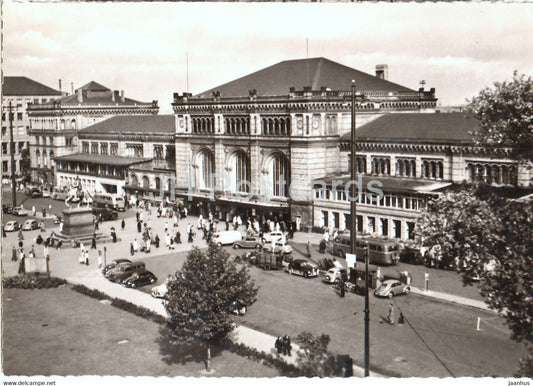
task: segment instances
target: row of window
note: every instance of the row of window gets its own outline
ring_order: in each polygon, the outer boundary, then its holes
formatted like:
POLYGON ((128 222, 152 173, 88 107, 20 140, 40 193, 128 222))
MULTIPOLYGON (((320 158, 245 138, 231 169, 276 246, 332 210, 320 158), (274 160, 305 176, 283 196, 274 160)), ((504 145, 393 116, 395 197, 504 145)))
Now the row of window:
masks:
MULTIPOLYGON (((114 155, 114 156, 118 155, 118 142, 97 142, 81 141, 81 152, 84 153, 96 154, 107 155, 114 155)), ((140 146, 142 147, 142 143, 140 146)))
POLYGON ((124 166, 120 166, 99 164, 86 163, 70 161, 60 161, 57 166, 57 171, 68 172, 73 172, 92 175, 100 177, 109 178, 117 178, 121 179, 125 178, 124 166))
MULTIPOLYGON (((417 166, 415 158, 397 158, 395 166, 395 176, 402 177, 413 178, 417 177, 417 166)), ((434 179, 443 179, 443 160, 423 160, 422 163, 421 178, 434 179)), ((371 166, 370 175, 389 176, 393 175, 391 171, 391 158, 386 156, 371 156, 371 166)), ((356 156, 355 165, 356 172, 360 174, 367 174, 367 156, 356 156)), ((349 171, 351 167, 351 163, 349 160, 349 171)))
POLYGON ((42 164, 44 167, 48 167, 48 164, 50 164, 51 168, 54 164, 54 160, 53 159, 55 156, 53 149, 48 152, 46 150, 42 152, 42 159, 41 156, 41 152, 38 148, 35 152, 35 158, 37 163, 37 167, 40 168, 42 164))
POLYGON ((35 118, 30 120, 30 124, 32 129, 43 130, 77 130, 77 123, 75 119, 61 119, 58 124, 57 119, 41 119, 35 118))
MULTIPOLYGON (((20 154, 24 148, 27 148, 28 146, 27 142, 23 141, 19 141, 21 142, 14 142, 15 150, 15 154, 20 154)), ((7 155, 10 154, 9 151, 9 143, 3 142, 2 145, 2 153, 3 155, 7 155)))
MULTIPOLYGON (((14 126, 13 129, 13 135, 16 136, 23 136, 28 134, 28 126, 14 126)), ((6 137, 8 134, 9 133, 8 128, 7 126, 2 126, 1 130, 2 137, 6 137)))
MULTIPOLYGON (((4 161, 2 161, 2 172, 4 175, 9 174, 11 173, 10 166, 10 161, 6 160, 4 161)), ((15 167, 16 173, 21 171, 22 160, 15 160, 15 167)))
MULTIPOLYGON (((380 218, 372 216, 368 216, 356 215, 356 222, 357 232, 362 233, 367 233, 402 239, 403 238, 414 239, 415 222, 396 220, 397 219, 380 218)), ((321 226, 328 228, 332 227, 340 230, 351 229, 351 215, 348 213, 343 213, 344 217, 344 224, 341 223, 341 213, 335 211, 331 212, 331 220, 329 211, 321 211, 321 226)))
MULTIPOLYGON (((374 193, 365 192, 361 192, 361 194, 357 194, 356 203, 361 204, 370 205, 382 207, 395 208, 418 211, 425 207, 425 200, 420 198, 386 193, 382 193, 381 197, 374 193)), ((348 195, 342 188, 334 191, 330 189, 314 189, 314 195, 316 199, 335 201, 343 201, 348 202, 348 195)))
POLYGON ((477 162, 471 162, 467 164, 467 182, 483 182, 487 184, 500 185, 517 185, 517 167, 514 165, 489 163, 477 162))
MULTIPOLYGON (((11 115, 12 120, 14 121, 19 120, 23 120, 24 118, 24 113, 22 112, 12 112, 11 115)), ((2 121, 9 121, 9 113, 4 113, 6 112, 2 113, 2 121)))

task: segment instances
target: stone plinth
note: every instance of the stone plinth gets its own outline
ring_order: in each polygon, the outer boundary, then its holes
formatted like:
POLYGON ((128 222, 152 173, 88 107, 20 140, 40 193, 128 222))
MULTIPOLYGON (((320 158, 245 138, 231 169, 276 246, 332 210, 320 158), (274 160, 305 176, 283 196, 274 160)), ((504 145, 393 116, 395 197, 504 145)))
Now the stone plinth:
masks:
POLYGON ((79 236, 92 235, 94 232, 94 228, 93 213, 91 208, 85 207, 81 207, 77 208, 71 208, 63 210, 63 235, 72 237, 79 236))

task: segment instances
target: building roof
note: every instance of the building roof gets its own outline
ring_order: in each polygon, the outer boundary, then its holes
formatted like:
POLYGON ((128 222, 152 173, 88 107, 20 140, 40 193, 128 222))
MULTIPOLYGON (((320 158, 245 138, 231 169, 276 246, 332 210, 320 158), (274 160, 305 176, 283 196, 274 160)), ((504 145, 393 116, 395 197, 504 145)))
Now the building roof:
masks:
POLYGON ((249 96, 249 90, 257 90, 257 96, 288 95, 290 86, 300 90, 304 87, 311 86, 313 91, 319 91, 323 86, 335 91, 350 91, 352 80, 356 80, 357 90, 389 91, 404 91, 413 92, 413 90, 386 80, 381 79, 322 57, 316 58, 283 61, 253 73, 216 87, 203 92, 194 97, 212 98, 212 91, 220 91, 222 97, 228 97, 249 96))
MULTIPOLYGON (((386 192, 413 193, 424 193, 435 192, 451 185, 451 183, 441 181, 437 181, 414 179, 399 178, 383 176, 369 176, 365 175, 361 177, 361 185, 363 189, 368 186, 370 182, 374 182, 371 186, 375 191, 380 190, 386 192), (375 183, 375 181, 379 181, 380 185, 375 183)), ((337 189, 344 189, 344 185, 351 179, 351 175, 335 175, 313 180, 315 188, 321 186, 320 180, 328 186, 332 186, 332 181, 341 181, 337 185, 337 189)))
POLYGON ((22 76, 5 76, 3 80, 3 84, 2 91, 3 95, 8 96, 32 96, 37 95, 56 96, 60 96, 63 94, 59 91, 44 85, 29 78, 22 76))
MULTIPOLYGON (((469 143, 473 142, 473 137, 470 133, 479 126, 479 121, 473 118, 468 117, 465 113, 411 113, 387 114, 377 118, 363 125, 356 130, 358 141, 369 141, 428 142, 448 143, 453 142, 469 143)), ((341 139, 341 141, 351 141, 351 133, 347 133, 341 139)))
POLYGON ((59 161, 68 161, 83 162, 97 164, 104 164, 120 166, 126 166, 138 163, 147 162, 149 161, 149 159, 143 158, 121 157, 117 156, 105 155, 97 155, 85 153, 76 153, 72 154, 63 156, 55 157, 54 160, 59 161))
MULTIPOLYGON (((129 98, 121 98, 120 94, 117 89, 114 91, 94 81, 93 80, 75 90, 74 94, 66 96, 55 101, 56 106, 58 102, 60 106, 81 106, 85 105, 114 106, 131 106, 152 104, 152 102, 142 102, 129 98), (82 97, 81 103, 78 98, 78 93, 81 89, 82 97)), ((53 101, 41 104, 35 104, 33 107, 37 108, 42 107, 54 106, 53 101)))
POLYGON ((151 134, 171 134, 175 133, 174 119, 174 115, 122 115, 120 116, 115 116, 103 121, 87 127, 79 131, 80 134, 115 134, 128 133, 151 134))

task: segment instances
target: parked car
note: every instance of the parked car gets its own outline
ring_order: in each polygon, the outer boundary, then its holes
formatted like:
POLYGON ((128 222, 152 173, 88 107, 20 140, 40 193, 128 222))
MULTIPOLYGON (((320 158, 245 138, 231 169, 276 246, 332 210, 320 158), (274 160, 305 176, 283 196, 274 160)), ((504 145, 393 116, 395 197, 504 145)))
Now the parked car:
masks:
POLYGON ((151 293, 152 296, 156 298, 165 298, 168 291, 168 287, 167 287, 166 283, 165 283, 158 286, 152 288, 151 293))
POLYGON ((119 264, 124 263, 131 263, 131 260, 127 259, 115 259, 113 260, 103 268, 102 272, 104 275, 110 270, 114 268, 119 264))
POLYGON ((22 230, 25 231, 29 231, 37 229, 39 226, 39 225, 36 220, 32 219, 28 219, 30 220, 26 220, 22 226, 22 230))
POLYGON ((271 232, 263 235, 263 242, 266 243, 271 243, 273 240, 277 242, 282 242, 280 243, 286 244, 286 237, 284 233, 280 231, 274 231, 276 232, 271 232))
POLYGON ((14 210, 12 211, 13 215, 20 216, 27 216, 29 212, 22 206, 18 206, 12 209, 14 210))
POLYGON ((138 273, 143 272, 146 270, 144 262, 137 261, 139 262, 123 263, 117 264, 117 266, 106 273, 105 276, 109 281, 120 283, 129 277, 134 273, 138 273))
POLYGON ((68 193, 62 188, 58 187, 54 187, 51 194, 52 199, 57 200, 61 200, 63 201, 67 199, 68 197, 68 193))
POLYGON ((42 197, 51 197, 52 192, 51 191, 47 189, 43 189, 41 193, 42 193, 42 197))
POLYGON ((293 252, 293 248, 290 245, 284 244, 280 242, 276 242, 274 246, 270 243, 266 243, 263 247, 266 252, 272 253, 273 249, 275 254, 279 254, 284 255, 289 254, 293 252))
POLYGON ((219 246, 232 244, 242 239, 242 235, 240 231, 221 231, 213 234, 212 241, 219 246))
POLYGON ((14 221, 8 221, 3 229, 7 232, 11 232, 19 230, 20 226, 18 222, 13 220, 14 221))
POLYGON ((233 243, 233 247, 234 249, 245 248, 250 248, 261 249, 263 246, 261 238, 254 236, 247 236, 240 240, 233 243))
POLYGON ((41 191, 37 188, 33 188, 35 189, 32 189, 31 193, 31 197, 34 198, 42 197, 43 196, 41 191))
POLYGON ((375 290, 374 295, 380 297, 386 297, 391 298, 396 295, 404 294, 408 294, 410 292, 410 288, 407 284, 401 283, 399 280, 391 279, 390 280, 386 280, 382 283, 380 287, 375 290))
POLYGON ((318 276, 319 269, 317 265, 313 263, 303 259, 296 259, 289 263, 286 269, 287 272, 292 275, 299 275, 305 278, 318 276))
POLYGON ((323 281, 327 283, 337 283, 341 281, 347 281, 348 276, 347 269, 338 267, 334 267, 330 269, 329 269, 326 274, 323 281))
POLYGON ((104 221, 112 221, 118 219, 118 212, 108 208, 92 208, 93 213, 96 217, 97 219, 101 218, 104 221))
POLYGON ((149 271, 145 271, 143 272, 135 272, 129 277, 122 281, 122 284, 127 287, 134 288, 157 282, 157 277, 153 273, 149 271))

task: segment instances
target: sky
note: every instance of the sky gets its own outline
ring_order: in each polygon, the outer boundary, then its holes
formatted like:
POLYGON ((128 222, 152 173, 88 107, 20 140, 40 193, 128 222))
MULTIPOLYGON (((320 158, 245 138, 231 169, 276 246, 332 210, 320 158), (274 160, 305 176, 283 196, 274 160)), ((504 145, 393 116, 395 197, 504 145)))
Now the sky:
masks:
POLYGON ((418 90, 420 80, 425 80, 427 89, 435 86, 440 105, 459 105, 496 81, 511 80, 514 71, 533 76, 533 4, 485 3, 321 3, 37 3, 8 1, 3 3, 3 75, 28 77, 57 89, 58 79, 62 79, 63 91, 70 91, 71 81, 75 89, 93 80, 112 89, 124 90, 127 97, 143 101, 159 100, 160 113, 171 113, 172 93, 189 91, 196 94, 284 60, 323 57, 374 75, 375 64, 388 64, 390 81, 418 90))

